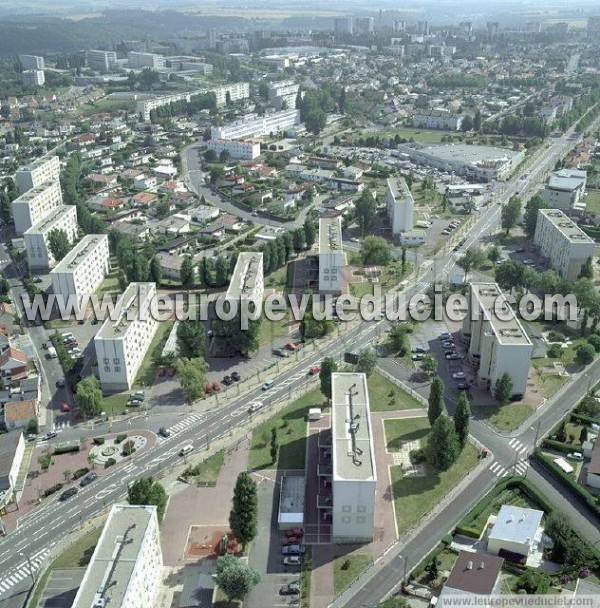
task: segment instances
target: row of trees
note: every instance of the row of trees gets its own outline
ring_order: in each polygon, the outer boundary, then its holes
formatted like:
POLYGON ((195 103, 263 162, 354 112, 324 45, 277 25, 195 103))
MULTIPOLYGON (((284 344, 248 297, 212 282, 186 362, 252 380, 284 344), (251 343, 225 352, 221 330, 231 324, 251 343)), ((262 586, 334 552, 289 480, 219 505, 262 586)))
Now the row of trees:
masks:
POLYGON ((217 108, 216 97, 214 93, 210 92, 208 93, 202 93, 192 96, 189 102, 184 100, 174 101, 150 111, 150 120, 154 123, 169 119, 173 117, 185 115, 186 116, 191 116, 196 114, 203 110, 209 109, 213 114, 217 108))

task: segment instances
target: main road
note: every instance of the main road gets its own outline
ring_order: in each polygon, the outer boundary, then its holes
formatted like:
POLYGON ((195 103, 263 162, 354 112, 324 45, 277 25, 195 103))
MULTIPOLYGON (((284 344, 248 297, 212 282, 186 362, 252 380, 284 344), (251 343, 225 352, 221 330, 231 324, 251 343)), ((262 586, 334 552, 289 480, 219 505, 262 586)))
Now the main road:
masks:
MULTIPOLYGON (((35 572, 57 542, 86 521, 101 513, 106 506, 124 499, 128 483, 141 476, 156 475, 165 470, 172 470, 181 461, 179 449, 190 442, 198 451, 248 422, 247 403, 258 399, 269 405, 304 386, 308 382, 307 369, 327 356, 340 359, 344 352, 369 343, 387 327, 387 321, 381 320, 356 325, 315 353, 276 376, 273 387, 265 392, 257 388, 214 411, 203 414, 188 414, 180 431, 165 439, 159 439, 152 448, 98 479, 64 504, 53 498, 22 518, 17 529, 0 540, 0 601, 5 606, 19 605, 26 590, 30 587, 29 563, 35 572)), ((545 174, 574 142, 569 140, 570 131, 535 155, 529 166, 529 176, 524 180, 513 179, 500 197, 500 204, 489 207, 474 224, 463 247, 467 249, 498 224, 501 207, 519 188, 523 191, 541 182, 545 174)), ((432 519, 425 532, 401 548, 416 563, 472 504, 490 488, 496 478, 489 469, 487 474, 477 476, 459 498, 432 519)), ((372 606, 397 583, 402 560, 397 556, 380 570, 374 579, 348 597, 347 606, 372 606)), ((481 423, 473 422, 472 433, 493 451, 496 461, 506 468, 514 466, 516 460, 513 439, 500 437, 481 423)), ((588 382, 572 384, 562 397, 546 404, 539 433, 550 428, 550 423, 575 404, 588 382)), ((415 285, 403 293, 409 297, 421 292, 435 278, 446 275, 454 268, 459 252, 443 252, 415 285)), ((599 537, 583 513, 574 523, 589 538, 599 537)), ((593 364, 585 374, 595 383, 600 377, 600 364, 593 364)), ((518 437, 531 447, 535 428, 529 427, 518 437)), ((541 483, 542 477, 530 469, 529 473, 536 483, 541 483)))

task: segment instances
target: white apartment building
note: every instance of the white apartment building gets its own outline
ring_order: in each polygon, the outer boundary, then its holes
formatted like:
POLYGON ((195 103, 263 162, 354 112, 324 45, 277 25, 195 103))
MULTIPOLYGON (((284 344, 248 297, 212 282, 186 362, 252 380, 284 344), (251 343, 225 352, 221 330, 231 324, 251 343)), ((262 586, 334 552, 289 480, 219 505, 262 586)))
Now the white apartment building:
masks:
POLYGON ((270 104, 278 110, 287 109, 296 109, 296 99, 300 87, 292 79, 270 83, 268 90, 268 99, 270 104))
POLYGON ((541 189, 539 194, 548 207, 566 212, 578 207, 585 208, 585 203, 583 197, 585 192, 587 177, 587 172, 585 171, 570 169, 561 169, 551 174, 545 187, 541 189))
POLYGON ((165 64, 164 56, 159 54, 132 51, 128 53, 128 63, 130 68, 137 69, 149 68, 156 69, 164 68, 165 64))
POLYGON ((54 294, 59 294, 65 299, 72 295, 78 298, 94 293, 97 288, 110 271, 110 259, 108 235, 91 234, 85 236, 55 267, 50 274, 54 294))
POLYGON ((94 339, 99 377, 102 389, 105 393, 125 391, 130 389, 146 353, 158 328, 158 322, 150 312, 151 301, 156 297, 156 283, 129 283, 129 285, 116 304, 116 310, 119 314, 115 320, 107 318, 94 339))
POLYGON ((49 215, 27 230, 24 234, 24 240, 29 264, 32 269, 48 269, 53 267, 57 263, 49 247, 49 235, 54 230, 63 230, 71 244, 77 239, 78 234, 77 211, 75 205, 60 205, 52 211, 49 215))
POLYGON ((42 185, 49 181, 55 181, 59 180, 60 174, 60 162, 58 156, 52 156, 38 159, 16 171, 16 179, 21 195, 32 188, 42 185))
POLYGON ((114 504, 112 507, 72 605, 72 608, 146 608, 154 606, 158 598, 163 565, 157 508, 154 506, 121 504, 114 504))
POLYGON ((300 124, 300 111, 295 109, 291 109, 260 116, 253 114, 248 115, 242 120, 222 126, 211 127, 211 139, 241 140, 267 136, 272 133, 284 132, 300 124))
POLYGON ((243 301, 253 302, 255 306, 259 306, 262 302, 264 293, 264 281, 263 254, 258 252, 240 252, 236 264, 226 295, 226 299, 230 301, 243 301))
POLYGON ((341 295, 343 288, 343 269, 346 263, 345 255, 342 249, 342 225, 341 216, 335 217, 323 217, 319 218, 319 252, 318 256, 319 268, 319 294, 326 294, 341 295))
POLYGON ((43 70, 26 70, 22 72, 22 81, 25 86, 43 86, 45 83, 45 76, 43 70))
POLYGON ((455 114, 449 111, 442 109, 432 109, 425 112, 418 112, 413 115, 413 125, 419 128, 442 129, 447 130, 458 131, 461 127, 463 119, 463 116, 455 114))
POLYGON ((387 178, 387 189, 385 199, 386 206, 390 223, 392 234, 396 236, 404 232, 411 232, 413 228, 414 200, 406 182, 403 178, 387 178))
POLYGON ((142 120, 146 122, 150 121, 150 111, 169 104, 176 101, 185 101, 189 102, 194 96, 207 93, 215 93, 217 106, 221 106, 225 105, 228 97, 233 101, 249 98, 250 94, 249 82, 239 82, 200 89, 187 93, 163 96, 138 102, 136 105, 136 111, 142 120))
POLYGON ((22 235, 30 228, 42 220, 63 202, 61 189, 59 181, 49 181, 28 190, 11 203, 16 235, 22 235))
POLYGON ((582 267, 590 257, 594 258, 595 248, 595 241, 590 237, 561 211, 557 209, 539 209, 534 241, 534 245, 539 247, 541 255, 549 259, 551 267, 562 277, 568 279, 576 279, 582 267))
POLYGON ((376 484, 377 480, 367 382, 365 373, 332 373, 332 406, 331 413, 332 451, 332 542, 344 543, 367 542, 373 540, 374 528, 376 484))
POLYGON ((469 342, 468 355, 477 371, 477 378, 481 388, 494 391, 496 382, 507 372, 512 380, 512 395, 524 395, 527 387, 527 380, 533 346, 526 332, 497 284, 493 283, 469 283, 468 311, 463 321, 462 334, 469 342))
POLYGON ((45 64, 44 57, 38 56, 28 55, 19 55, 19 60, 24 71, 25 70, 39 70, 43 71, 45 68, 45 64))
POLYGON ((108 72, 117 65, 117 58, 116 53, 112 51, 96 50, 86 50, 86 61, 89 68, 95 71, 102 72, 108 72))
POLYGON ((224 151, 229 152, 231 158, 239 160, 253 160, 261 155, 260 143, 251 141, 227 140, 216 139, 207 141, 207 148, 215 151, 217 155, 224 151))

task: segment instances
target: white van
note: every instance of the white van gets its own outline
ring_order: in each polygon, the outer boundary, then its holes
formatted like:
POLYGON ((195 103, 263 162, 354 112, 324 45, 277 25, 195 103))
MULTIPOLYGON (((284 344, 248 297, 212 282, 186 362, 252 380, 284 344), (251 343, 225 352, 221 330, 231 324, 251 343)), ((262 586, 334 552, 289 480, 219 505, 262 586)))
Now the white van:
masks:
POLYGON ((322 417, 322 412, 321 408, 310 408, 308 412, 308 420, 311 421, 320 420, 322 417))
POLYGON ((187 446, 182 447, 179 453, 180 456, 184 456, 188 454, 193 451, 193 447, 191 444, 185 445, 187 446))

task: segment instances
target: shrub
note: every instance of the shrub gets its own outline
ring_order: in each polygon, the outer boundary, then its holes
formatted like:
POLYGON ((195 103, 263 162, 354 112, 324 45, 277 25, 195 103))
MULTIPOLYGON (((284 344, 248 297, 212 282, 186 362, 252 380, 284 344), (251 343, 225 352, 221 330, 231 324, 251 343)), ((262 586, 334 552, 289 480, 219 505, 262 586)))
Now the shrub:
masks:
POLYGON ((56 484, 48 488, 43 492, 43 497, 47 497, 57 492, 63 487, 63 483, 56 483, 56 484))
POLYGON ((135 451, 135 444, 133 440, 128 440, 123 444, 122 449, 123 455, 128 456, 134 453, 135 451))
POLYGON ((561 342, 564 340, 564 336, 565 335, 560 332, 555 330, 551 330, 548 334, 548 341, 553 342, 561 342))
POLYGON ((73 479, 76 480, 82 477, 87 474, 90 470, 87 466, 82 468, 78 469, 73 473, 73 479))
POLYGON ((351 562, 349 558, 345 559, 341 566, 341 570, 347 570, 350 568, 351 564, 351 562))
POLYGON ((79 452, 80 451, 80 447, 79 443, 75 443, 71 444, 59 445, 54 448, 54 455, 79 452))
POLYGON ((547 351, 547 356, 550 358, 560 358, 562 354, 563 350, 560 344, 555 343, 550 346, 550 347, 547 351))
POLYGON ((96 445, 103 445, 105 442, 105 438, 103 437, 94 437, 93 439, 93 443, 96 445))
POLYGON ((410 459, 413 464, 417 464, 420 463, 425 462, 426 458, 425 450, 422 448, 420 448, 415 450, 411 450, 409 454, 410 459))
POLYGON ((114 458, 110 458, 106 460, 104 467, 107 468, 116 464, 116 460, 114 458))
POLYGON ((46 470, 50 467, 51 461, 51 457, 48 455, 43 455, 38 458, 38 461, 42 470, 46 470))
POLYGON ((123 433, 124 434, 118 434, 116 438, 115 439, 115 444, 119 444, 123 442, 127 437, 127 434, 123 433))

